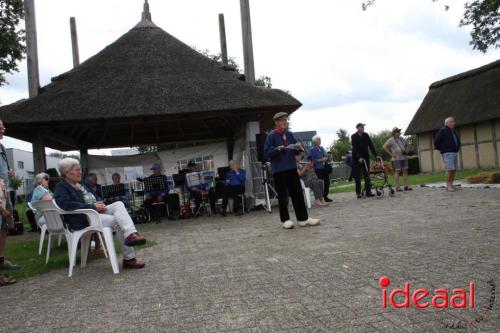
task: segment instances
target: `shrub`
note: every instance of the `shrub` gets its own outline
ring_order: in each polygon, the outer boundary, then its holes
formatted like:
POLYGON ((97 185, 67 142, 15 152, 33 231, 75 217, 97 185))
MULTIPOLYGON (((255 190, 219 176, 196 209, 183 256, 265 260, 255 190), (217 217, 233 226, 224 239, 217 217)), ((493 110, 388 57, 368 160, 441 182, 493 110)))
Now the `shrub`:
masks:
POLYGON ((470 176, 465 179, 467 183, 474 184, 487 184, 500 183, 500 173, 484 172, 478 174, 470 176))

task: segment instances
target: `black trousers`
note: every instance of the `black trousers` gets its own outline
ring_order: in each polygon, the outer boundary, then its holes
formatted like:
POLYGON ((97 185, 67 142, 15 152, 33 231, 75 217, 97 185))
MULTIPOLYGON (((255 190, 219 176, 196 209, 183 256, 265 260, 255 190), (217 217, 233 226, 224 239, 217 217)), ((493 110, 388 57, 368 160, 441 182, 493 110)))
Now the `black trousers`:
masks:
POLYGON ((324 189, 323 196, 325 199, 328 198, 330 185, 330 176, 327 171, 326 169, 315 169, 316 174, 319 179, 323 180, 324 184, 324 189))
POLYGON ((237 213, 240 209, 241 204, 241 200, 239 196, 240 195, 245 193, 245 187, 243 186, 236 186, 226 185, 224 188, 223 197, 222 208, 222 212, 225 212, 227 207, 228 199, 231 198, 233 199, 233 211, 237 213))
POLYGON ((355 180, 356 194, 359 195, 361 194, 361 177, 363 177, 365 182, 365 186, 367 191, 367 193, 371 193, 371 182, 369 176, 369 172, 367 172, 367 169, 370 170, 370 163, 368 159, 365 159, 366 164, 366 168, 364 164, 365 163, 360 163, 359 160, 355 159, 356 160, 353 160, 352 172, 352 176, 355 180))
POLYGON ((26 216, 29 222, 31 229, 31 231, 36 231, 38 230, 38 226, 36 220, 36 218, 34 212, 30 209, 29 208, 26 212, 26 216))
POLYGON ((273 176, 276 189, 278 196, 279 209, 281 222, 284 222, 290 219, 288 208, 288 197, 290 197, 294 208, 296 217, 298 221, 306 221, 308 218, 308 214, 299 177, 296 169, 295 169, 274 173, 273 176))

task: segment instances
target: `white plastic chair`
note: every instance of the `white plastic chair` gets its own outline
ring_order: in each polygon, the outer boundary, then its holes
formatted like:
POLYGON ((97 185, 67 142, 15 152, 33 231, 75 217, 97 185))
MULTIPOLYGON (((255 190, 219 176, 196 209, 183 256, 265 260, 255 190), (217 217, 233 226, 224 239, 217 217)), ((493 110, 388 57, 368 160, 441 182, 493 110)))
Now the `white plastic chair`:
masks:
POLYGON ((309 209, 312 207, 311 198, 311 189, 305 186, 305 182, 301 179, 300 178, 301 185, 303 190, 306 203, 306 204, 309 209))
MULTIPOLYGON (((45 237, 45 235, 47 232, 47 228, 46 224, 42 225, 38 224, 38 219, 37 221, 37 225, 41 230, 40 235, 39 248, 38 255, 42 254, 43 245, 45 237)), ((48 238, 48 244, 46 258, 46 263, 48 263, 50 253, 51 241, 51 236, 57 234, 53 234, 49 233, 48 238)), ((61 245, 63 233, 59 233, 58 236, 58 247, 61 245)), ((30 204, 32 203, 28 202, 28 207, 35 212, 37 210, 30 204)))
POLYGON ((64 233, 68 246, 69 268, 69 272, 68 276, 71 277, 76 260, 76 255, 78 244, 81 238, 81 266, 83 269, 86 265, 91 238, 92 233, 104 234, 104 244, 107 250, 114 275, 119 273, 118 263, 113 240, 112 228, 103 226, 98 213, 94 210, 90 209, 83 209, 72 211, 65 211, 58 207, 54 200, 48 201, 35 201, 31 204, 35 209, 43 214, 49 234, 57 234, 64 233), (81 230, 73 231, 68 230, 62 220, 62 215, 86 215, 90 226, 81 230))

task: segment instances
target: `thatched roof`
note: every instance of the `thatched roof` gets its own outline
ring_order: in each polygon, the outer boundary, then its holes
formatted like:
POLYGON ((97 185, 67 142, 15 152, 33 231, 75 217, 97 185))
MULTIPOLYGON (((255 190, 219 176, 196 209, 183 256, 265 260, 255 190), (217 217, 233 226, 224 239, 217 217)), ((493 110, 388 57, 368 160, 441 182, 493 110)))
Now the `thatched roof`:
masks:
POLYGON ((0 108, 0 117, 9 127, 9 136, 29 141, 33 138, 33 128, 43 131, 45 145, 56 149, 69 150, 84 146, 88 148, 113 147, 229 137, 248 120, 258 120, 269 124, 272 120, 272 114, 279 111, 292 112, 301 106, 300 102, 281 90, 256 87, 240 80, 237 74, 222 67, 220 63, 211 60, 156 26, 150 19, 147 12, 136 26, 113 43, 75 68, 53 79, 51 83, 41 89, 41 93, 36 97, 0 108))
POLYGON ((414 134, 437 130, 442 127, 445 119, 450 116, 454 117, 458 125, 463 125, 496 119, 500 118, 500 60, 481 67, 459 74, 437 82, 433 83, 430 87, 429 91, 406 131, 405 134, 414 134))

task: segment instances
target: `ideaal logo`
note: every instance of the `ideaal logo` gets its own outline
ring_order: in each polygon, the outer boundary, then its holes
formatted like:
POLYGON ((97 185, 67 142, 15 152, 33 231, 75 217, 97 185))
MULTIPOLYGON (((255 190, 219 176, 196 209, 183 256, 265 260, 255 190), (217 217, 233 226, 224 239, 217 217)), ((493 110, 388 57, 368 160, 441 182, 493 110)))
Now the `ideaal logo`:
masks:
POLYGON ((394 308, 409 308, 411 303, 416 309, 423 309, 431 306, 438 309, 445 308, 467 308, 467 306, 472 309, 475 305, 475 285, 472 280, 469 284, 469 290, 461 288, 454 289, 450 292, 446 289, 436 289, 432 291, 425 288, 420 288, 412 291, 410 282, 406 282, 404 288, 397 288, 392 290, 389 294, 387 288, 391 285, 391 280, 386 276, 384 276, 379 279, 379 284, 382 288, 382 307, 387 309, 388 303, 394 308), (400 294, 404 300, 403 302, 399 303, 395 300, 400 294))

